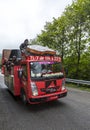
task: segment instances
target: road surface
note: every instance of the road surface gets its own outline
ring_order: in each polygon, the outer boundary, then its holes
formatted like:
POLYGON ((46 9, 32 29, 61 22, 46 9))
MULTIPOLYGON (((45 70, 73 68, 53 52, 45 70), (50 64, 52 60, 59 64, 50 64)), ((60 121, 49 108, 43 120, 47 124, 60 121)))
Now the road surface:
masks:
POLYGON ((26 106, 22 103, 20 99, 16 100, 15 99, 8 91, 6 87, 3 82, 3 78, 1 74, 0 77, 0 130, 90 130, 90 94, 89 92, 85 92, 78 90, 69 88, 67 97, 57 100, 59 101, 50 102, 42 104, 36 105, 26 105, 26 106))

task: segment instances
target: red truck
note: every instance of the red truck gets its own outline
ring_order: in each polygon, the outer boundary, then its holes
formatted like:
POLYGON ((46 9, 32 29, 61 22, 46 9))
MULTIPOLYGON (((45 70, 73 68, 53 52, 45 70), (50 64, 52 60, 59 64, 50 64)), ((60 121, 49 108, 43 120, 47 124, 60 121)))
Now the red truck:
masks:
POLYGON ((60 57, 56 55, 56 52, 46 47, 44 47, 37 45, 31 45, 29 48, 27 45, 27 47, 19 49, 14 49, 10 50, 4 49, 2 55, 2 72, 4 75, 4 80, 5 84, 8 88, 13 94, 15 96, 20 96, 22 100, 26 105, 26 103, 35 104, 45 102, 53 100, 57 100, 59 98, 65 97, 67 94, 67 90, 65 87, 65 81, 64 72, 62 64, 61 59, 60 57))

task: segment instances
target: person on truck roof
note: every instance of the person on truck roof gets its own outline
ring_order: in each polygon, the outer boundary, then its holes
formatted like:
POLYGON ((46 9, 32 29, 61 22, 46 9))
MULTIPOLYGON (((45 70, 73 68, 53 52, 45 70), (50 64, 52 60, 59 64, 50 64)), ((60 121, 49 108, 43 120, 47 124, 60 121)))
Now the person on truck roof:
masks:
POLYGON ((21 43, 20 48, 21 51, 25 49, 26 49, 29 44, 29 42, 27 38, 26 40, 25 38, 24 43, 21 43))

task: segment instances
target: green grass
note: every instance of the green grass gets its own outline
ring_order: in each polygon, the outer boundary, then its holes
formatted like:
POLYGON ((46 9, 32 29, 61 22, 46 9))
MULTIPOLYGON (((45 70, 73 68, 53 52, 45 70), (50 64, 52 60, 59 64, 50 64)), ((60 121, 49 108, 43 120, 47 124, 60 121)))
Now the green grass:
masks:
POLYGON ((81 90, 90 92, 90 86, 88 85, 84 85, 78 84, 80 85, 70 83, 66 83, 67 88, 68 87, 75 88, 81 90))

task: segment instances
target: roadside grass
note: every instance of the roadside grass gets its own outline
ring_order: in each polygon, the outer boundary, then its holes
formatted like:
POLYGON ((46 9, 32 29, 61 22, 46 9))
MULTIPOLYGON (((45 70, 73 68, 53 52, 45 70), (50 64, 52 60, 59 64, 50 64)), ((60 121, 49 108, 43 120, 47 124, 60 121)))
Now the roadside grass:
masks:
POLYGON ((90 86, 88 85, 75 84, 73 83, 74 84, 70 83, 66 83, 67 88, 68 87, 75 88, 81 90, 90 92, 90 86))

